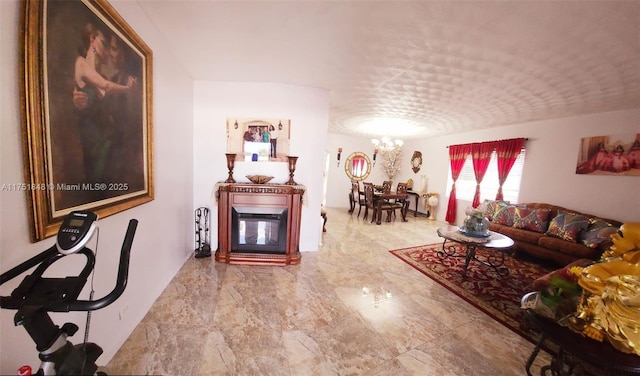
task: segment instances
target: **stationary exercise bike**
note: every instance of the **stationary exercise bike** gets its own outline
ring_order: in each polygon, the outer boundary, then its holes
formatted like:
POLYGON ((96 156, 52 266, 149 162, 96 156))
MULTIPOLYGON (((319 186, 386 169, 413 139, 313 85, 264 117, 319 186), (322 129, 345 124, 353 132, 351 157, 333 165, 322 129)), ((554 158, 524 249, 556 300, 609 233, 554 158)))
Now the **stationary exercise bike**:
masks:
MULTIPOLYGON (((103 308, 118 299, 124 291, 127 283, 131 247, 138 222, 136 219, 130 219, 122 246, 116 283, 113 290, 102 298, 94 300, 77 300, 94 268, 95 262, 95 253, 85 245, 97 230, 97 215, 87 211, 74 211, 65 217, 58 232, 55 245, 6 272, 0 275, 0 285, 15 278, 30 269, 36 267, 32 274, 26 276, 10 296, 0 296, 0 308, 17 310, 14 319, 15 326, 22 325, 35 343, 41 362, 40 367, 35 375, 94 375, 97 370, 96 360, 103 352, 102 348, 94 343, 85 343, 74 345, 66 339, 77 332, 78 326, 72 323, 65 323, 61 328, 53 323, 48 312, 91 311, 103 308), (66 256, 76 253, 86 256, 86 263, 79 275, 62 278, 47 278, 41 276, 52 264, 66 256)), ((87 326, 89 322, 88 313, 87 326)))

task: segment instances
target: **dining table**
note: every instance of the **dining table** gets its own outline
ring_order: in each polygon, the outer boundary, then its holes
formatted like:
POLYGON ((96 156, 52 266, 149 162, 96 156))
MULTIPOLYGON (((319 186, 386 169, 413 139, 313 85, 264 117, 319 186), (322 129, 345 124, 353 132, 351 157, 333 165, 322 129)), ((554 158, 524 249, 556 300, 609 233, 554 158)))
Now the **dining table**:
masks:
POLYGON ((407 222, 406 215, 407 210, 408 206, 407 193, 399 193, 395 191, 391 191, 389 192, 374 192, 374 199, 376 211, 376 215, 377 219, 376 224, 379 225, 381 224, 382 210, 382 205, 385 201, 394 200, 403 200, 402 204, 401 213, 402 218, 403 222, 407 222))

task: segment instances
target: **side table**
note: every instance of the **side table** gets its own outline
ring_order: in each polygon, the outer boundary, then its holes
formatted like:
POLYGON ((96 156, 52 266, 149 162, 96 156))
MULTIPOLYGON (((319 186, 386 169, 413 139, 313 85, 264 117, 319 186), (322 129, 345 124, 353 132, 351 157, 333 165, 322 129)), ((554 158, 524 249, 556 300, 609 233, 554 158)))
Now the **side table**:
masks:
POLYGON ((420 196, 420 194, 419 193, 414 191, 409 190, 408 189, 407 194, 414 197, 415 198, 415 202, 414 217, 417 217, 418 209, 418 203, 420 196))
POLYGON ((524 318, 525 324, 540 331, 541 337, 526 363, 526 372, 528 376, 532 376, 530 369, 542 347, 549 341, 558 347, 557 353, 552 355, 551 364, 541 368, 540 375, 550 374, 556 376, 585 375, 609 375, 613 376, 634 375, 640 375, 640 356, 621 352, 617 350, 610 344, 606 342, 599 342, 584 336, 556 323, 556 322, 541 316, 530 310, 526 310, 524 318))

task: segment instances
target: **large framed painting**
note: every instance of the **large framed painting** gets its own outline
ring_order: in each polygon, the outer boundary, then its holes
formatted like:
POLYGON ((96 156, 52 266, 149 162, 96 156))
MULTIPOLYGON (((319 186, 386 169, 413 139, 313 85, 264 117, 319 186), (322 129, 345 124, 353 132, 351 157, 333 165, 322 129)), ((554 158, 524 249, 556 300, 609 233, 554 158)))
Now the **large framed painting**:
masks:
POLYGON ((21 89, 25 178, 32 237, 34 242, 55 234, 64 216, 72 210, 93 210, 100 217, 105 217, 153 200, 152 137, 152 51, 114 9, 104 0, 47 1, 22 1, 21 66, 23 70, 21 89))
POLYGON ((633 176, 640 176, 640 133, 626 134, 610 135, 582 138, 578 155, 576 172, 578 174, 610 175, 633 176))
POLYGON ((290 141, 290 119, 268 118, 240 118, 227 118, 226 126, 227 134, 227 153, 232 153, 236 154, 236 161, 255 161, 287 162, 289 153, 290 141))

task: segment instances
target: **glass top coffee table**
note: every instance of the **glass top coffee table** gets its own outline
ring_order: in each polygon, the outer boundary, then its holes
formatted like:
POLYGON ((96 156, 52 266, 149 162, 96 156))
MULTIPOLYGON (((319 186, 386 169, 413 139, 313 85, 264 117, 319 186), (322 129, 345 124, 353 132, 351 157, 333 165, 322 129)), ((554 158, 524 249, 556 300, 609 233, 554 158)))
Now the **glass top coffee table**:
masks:
POLYGON ((509 270, 504 265, 505 257, 505 253, 510 253, 514 243, 512 239, 500 233, 489 231, 488 236, 484 237, 476 237, 467 235, 460 231, 458 226, 449 225, 437 229, 437 234, 444 239, 442 250, 437 252, 437 256, 442 260, 452 257, 458 257, 466 259, 463 271, 463 277, 466 277, 467 270, 470 262, 474 260, 492 268, 499 276, 505 276, 509 275, 509 270), (462 254, 454 244, 447 245, 447 241, 457 243, 462 246, 463 250, 462 254), (484 255, 480 256, 475 252, 479 249, 483 249, 489 251, 484 255))

